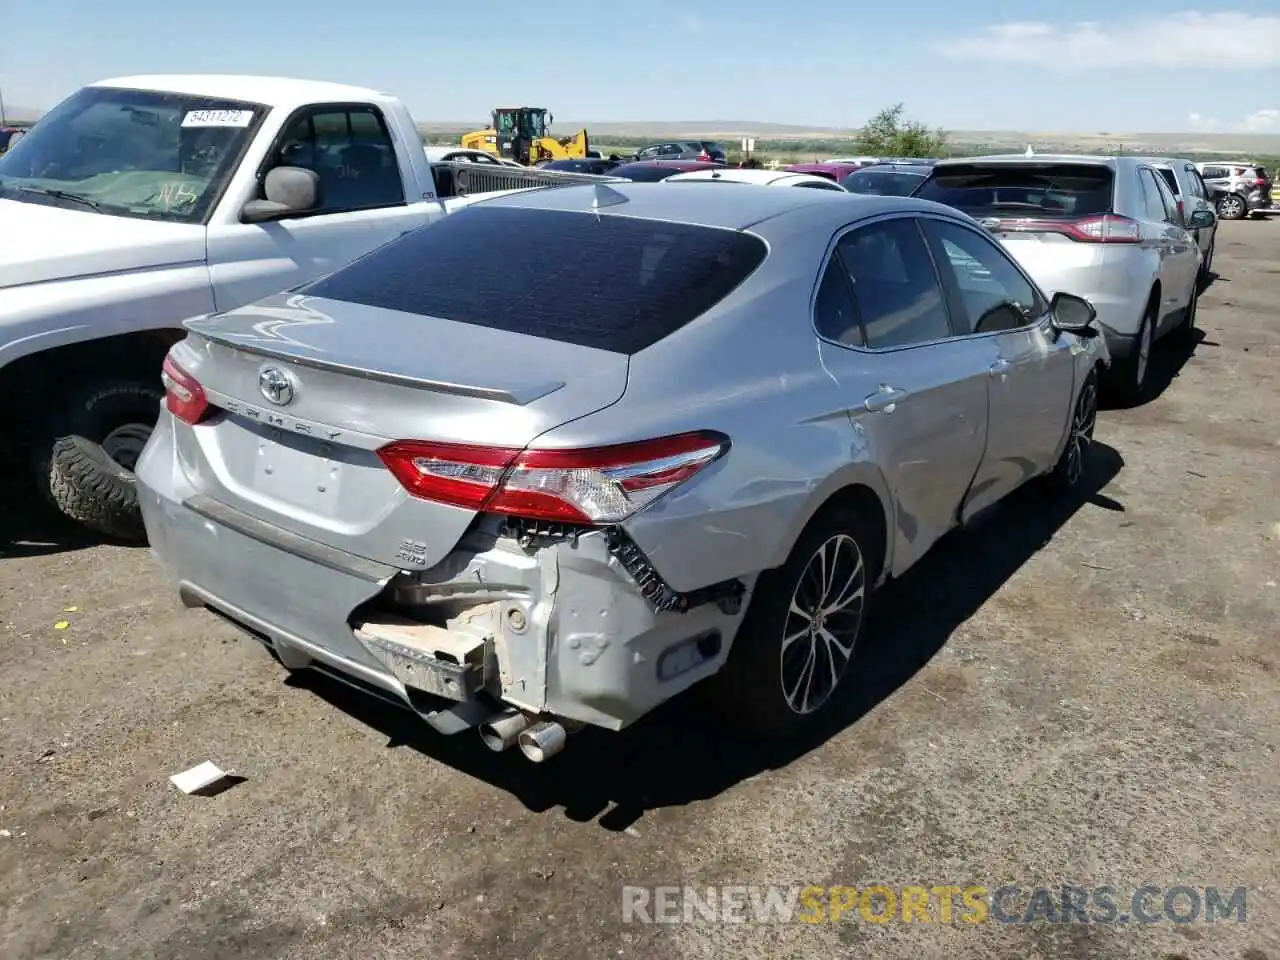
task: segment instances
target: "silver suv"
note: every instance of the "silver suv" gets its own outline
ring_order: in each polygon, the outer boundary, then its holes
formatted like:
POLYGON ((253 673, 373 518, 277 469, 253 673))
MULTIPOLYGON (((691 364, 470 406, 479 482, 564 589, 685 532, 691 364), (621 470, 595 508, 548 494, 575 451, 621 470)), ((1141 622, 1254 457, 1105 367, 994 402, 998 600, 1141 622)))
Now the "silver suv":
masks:
POLYGON ((1249 161, 1210 161, 1196 165, 1212 196, 1216 203, 1218 216, 1225 220, 1239 220, 1256 211, 1268 209, 1272 206, 1271 192, 1272 178, 1265 167, 1249 161))
POLYGON ((1206 230, 1215 224, 1213 212, 1197 209, 1184 221, 1172 192, 1153 163, 1139 158, 1067 155, 1016 155, 939 161, 913 196, 952 205, 978 219, 1019 261, 1045 290, 1077 292, 1093 305, 1115 363, 1110 370, 1111 384, 1126 402, 1138 402, 1147 394, 1150 351, 1158 338, 1176 329, 1188 335, 1194 326, 1199 289, 1200 248, 1188 229, 1206 230))

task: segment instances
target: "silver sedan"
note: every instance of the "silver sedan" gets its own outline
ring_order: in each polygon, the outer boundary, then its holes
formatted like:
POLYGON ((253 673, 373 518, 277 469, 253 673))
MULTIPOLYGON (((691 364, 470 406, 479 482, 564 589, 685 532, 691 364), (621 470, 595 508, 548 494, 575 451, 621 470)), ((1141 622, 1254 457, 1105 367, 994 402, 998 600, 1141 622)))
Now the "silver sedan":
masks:
POLYGON ((1093 430, 1099 367, 1107 357, 1089 303, 1062 292, 1051 300, 972 219, 948 207, 912 199, 701 184, 603 183, 516 193, 463 209, 307 286, 225 314, 194 320, 165 362, 166 408, 136 470, 148 536, 188 604, 213 609, 264 642, 288 668, 315 667, 409 705, 444 734, 475 727, 495 750, 517 745, 534 761, 554 755, 583 724, 617 730, 702 680, 730 718, 769 735, 793 734, 833 702, 842 678, 858 667, 859 643, 874 590, 912 566, 948 530, 1031 480, 1068 488, 1080 481, 1093 430))

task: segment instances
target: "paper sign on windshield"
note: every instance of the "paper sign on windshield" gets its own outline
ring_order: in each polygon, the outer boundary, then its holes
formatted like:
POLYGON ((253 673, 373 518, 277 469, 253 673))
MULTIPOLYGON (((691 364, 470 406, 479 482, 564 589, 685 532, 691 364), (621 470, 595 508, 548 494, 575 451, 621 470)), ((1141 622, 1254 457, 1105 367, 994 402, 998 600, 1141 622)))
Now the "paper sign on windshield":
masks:
POLYGON ((185 128, 210 127, 224 127, 243 128, 249 125, 253 116, 253 110, 197 110, 186 112, 181 125, 185 128))

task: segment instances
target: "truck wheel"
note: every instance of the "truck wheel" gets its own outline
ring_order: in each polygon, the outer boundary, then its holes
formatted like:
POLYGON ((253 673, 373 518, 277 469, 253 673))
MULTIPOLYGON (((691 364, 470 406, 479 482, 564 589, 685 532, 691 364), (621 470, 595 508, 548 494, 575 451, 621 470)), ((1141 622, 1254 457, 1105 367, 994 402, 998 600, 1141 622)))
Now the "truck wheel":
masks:
POLYGON ((102 534, 128 542, 143 543, 145 539, 133 470, 154 426, 163 394, 158 384, 122 380, 92 385, 73 396, 63 409, 54 413, 32 445, 32 462, 41 491, 62 514, 102 534))
POLYGON ((725 665, 708 683, 713 709, 729 723, 747 732, 770 738, 783 738, 800 732, 836 700, 839 686, 856 654, 877 573, 877 553, 866 524, 848 507, 835 507, 816 516, 798 540, 784 566, 762 573, 725 665))

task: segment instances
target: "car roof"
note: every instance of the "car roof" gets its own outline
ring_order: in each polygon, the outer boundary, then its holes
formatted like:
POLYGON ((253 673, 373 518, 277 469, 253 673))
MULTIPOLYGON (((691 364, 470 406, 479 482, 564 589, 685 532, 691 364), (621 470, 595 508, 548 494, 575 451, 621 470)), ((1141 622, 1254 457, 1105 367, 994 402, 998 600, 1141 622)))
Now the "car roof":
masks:
POLYGON ((1029 156, 1024 153, 941 159, 932 165, 935 169, 950 166, 970 164, 999 165, 1003 164, 1014 165, 1054 164, 1061 163, 1086 164, 1105 166, 1114 166, 1124 161, 1136 161, 1133 157, 1119 157, 1104 155, 1076 154, 1033 154, 1029 156))
POLYGON ((925 177, 935 168, 935 164, 927 164, 892 162, 884 162, 865 165, 851 172, 850 176, 867 172, 896 173, 918 174, 925 177))
POLYGON ((188 75, 137 75, 97 81, 89 86, 137 89, 245 101, 273 107, 293 108, 315 102, 370 101, 389 101, 394 99, 389 95, 372 89, 328 82, 282 77, 244 75, 192 74, 188 75))
POLYGON ((667 179, 663 183, 702 181, 713 181, 772 186, 790 186, 808 182, 831 184, 831 179, 812 174, 791 171, 727 167, 697 170, 677 174, 667 179))
POLYGON ((963 219, 963 215, 941 204, 898 197, 858 196, 843 191, 791 189, 726 190, 723 186, 709 182, 690 182, 675 190, 664 183, 638 183, 619 181, 519 191, 476 202, 470 209, 505 207, 627 216, 738 230, 744 230, 776 218, 805 218, 804 228, 835 229, 860 219, 884 213, 916 211, 938 213, 963 219))
POLYGON ((494 155, 479 149, 454 146, 427 145, 423 147, 425 155, 431 159, 440 159, 449 155, 474 155, 483 154, 494 160, 498 159, 494 155))

